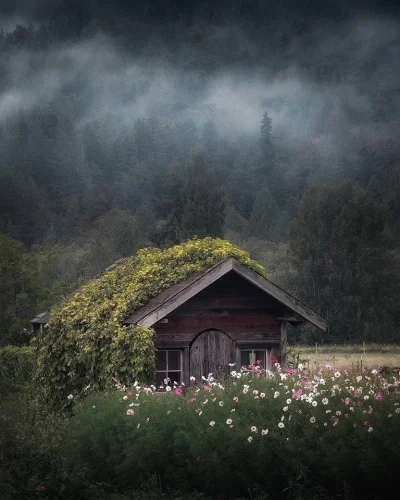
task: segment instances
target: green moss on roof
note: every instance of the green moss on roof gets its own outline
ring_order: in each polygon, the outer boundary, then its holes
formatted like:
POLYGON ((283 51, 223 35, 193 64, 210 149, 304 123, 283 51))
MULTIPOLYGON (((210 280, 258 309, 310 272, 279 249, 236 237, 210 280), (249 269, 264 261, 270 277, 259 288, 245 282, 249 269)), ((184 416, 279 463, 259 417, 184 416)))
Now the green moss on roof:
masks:
POLYGON ((44 331, 36 340, 38 355, 36 378, 45 392, 45 398, 64 408, 68 403, 67 395, 72 394, 76 397, 94 389, 101 389, 113 384, 114 378, 127 385, 134 380, 151 380, 155 373, 153 330, 136 325, 122 325, 122 321, 164 290, 196 273, 202 272, 231 256, 260 273, 265 274, 261 265, 251 259, 246 252, 224 240, 206 238, 193 240, 165 249, 148 248, 139 251, 134 255, 82 288, 82 290, 67 301, 52 309, 50 321, 44 331), (90 383, 90 388, 85 390, 90 383))

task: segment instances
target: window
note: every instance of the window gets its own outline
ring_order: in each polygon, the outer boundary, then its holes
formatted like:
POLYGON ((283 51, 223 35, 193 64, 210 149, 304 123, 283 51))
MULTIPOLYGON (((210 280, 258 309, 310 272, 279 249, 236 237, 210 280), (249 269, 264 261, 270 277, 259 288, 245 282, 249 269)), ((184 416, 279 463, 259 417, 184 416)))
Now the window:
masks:
POLYGON ((264 368, 269 368, 270 362, 269 355, 271 350, 263 349, 245 349, 241 351, 241 365, 246 367, 254 364, 258 364, 264 368))
POLYGON ((160 385, 164 385, 164 379, 169 378, 171 386, 176 381, 179 385, 182 380, 182 363, 181 354, 182 354, 180 350, 158 350, 156 354, 156 385, 157 389, 160 385))

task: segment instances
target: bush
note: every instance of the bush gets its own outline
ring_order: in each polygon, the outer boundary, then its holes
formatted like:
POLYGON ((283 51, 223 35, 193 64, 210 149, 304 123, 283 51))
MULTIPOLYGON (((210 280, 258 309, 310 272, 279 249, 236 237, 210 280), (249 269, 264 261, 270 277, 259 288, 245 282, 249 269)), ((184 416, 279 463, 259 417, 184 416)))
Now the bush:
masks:
POLYGON ((390 498, 400 457, 400 416, 398 382, 387 380, 375 372, 352 373, 328 371, 311 379, 305 369, 297 373, 292 369, 289 375, 281 373, 255 378, 248 374, 239 374, 237 378, 222 385, 213 381, 186 389, 182 388, 164 394, 153 394, 150 390, 136 387, 130 391, 93 395, 77 406, 62 434, 63 468, 70 478, 84 475, 87 484, 101 484, 104 491, 121 494, 142 488, 152 477, 157 477, 162 490, 174 487, 186 492, 197 491, 215 498, 249 497, 257 484, 262 494, 274 499, 301 498, 390 498))
POLYGON ((31 380, 34 366, 35 358, 34 350, 30 347, 5 346, 7 347, 0 348, 0 395, 10 394, 12 392, 20 389, 31 380))

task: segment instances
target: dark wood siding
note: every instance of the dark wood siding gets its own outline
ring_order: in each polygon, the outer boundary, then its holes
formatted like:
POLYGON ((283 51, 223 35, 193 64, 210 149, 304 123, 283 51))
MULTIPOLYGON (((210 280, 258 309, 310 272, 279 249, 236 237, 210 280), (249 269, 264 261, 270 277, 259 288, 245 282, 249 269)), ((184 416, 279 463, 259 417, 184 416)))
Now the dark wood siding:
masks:
POLYGON ((209 329, 220 330, 228 334, 230 338, 238 343, 258 343, 279 344, 281 331, 280 326, 280 321, 274 318, 285 314, 285 307, 234 272, 230 272, 171 313, 164 319, 168 322, 158 322, 154 327, 157 335, 156 342, 157 347, 180 346, 189 346, 196 336, 203 331, 209 329))

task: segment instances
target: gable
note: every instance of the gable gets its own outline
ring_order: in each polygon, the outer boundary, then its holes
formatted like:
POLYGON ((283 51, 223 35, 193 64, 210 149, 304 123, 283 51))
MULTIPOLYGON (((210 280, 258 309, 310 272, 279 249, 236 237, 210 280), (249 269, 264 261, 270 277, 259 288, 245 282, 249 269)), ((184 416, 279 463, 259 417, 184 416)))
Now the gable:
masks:
POLYGON ((242 283, 247 282, 252 288, 256 288, 261 292, 260 299, 268 303, 280 304, 287 311, 294 313, 326 332, 326 323, 324 319, 292 296, 259 274, 242 264, 236 259, 231 257, 213 267, 202 274, 193 276, 183 282, 171 287, 153 299, 145 306, 134 313, 125 320, 124 324, 137 324, 149 328, 186 302, 206 289, 231 272, 242 278, 241 284, 249 289, 247 284, 242 283))

